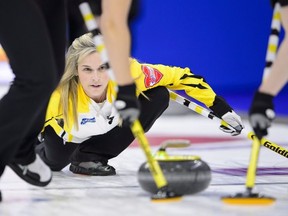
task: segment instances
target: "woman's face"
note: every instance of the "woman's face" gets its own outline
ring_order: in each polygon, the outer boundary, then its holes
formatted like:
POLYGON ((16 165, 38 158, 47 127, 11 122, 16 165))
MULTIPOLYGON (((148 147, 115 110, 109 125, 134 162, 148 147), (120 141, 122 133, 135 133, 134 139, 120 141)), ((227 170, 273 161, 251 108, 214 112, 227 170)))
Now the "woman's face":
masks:
POLYGON ((108 73, 105 71, 107 71, 107 67, 103 64, 102 63, 100 58, 100 54, 95 52, 89 55, 82 59, 83 60, 78 63, 78 72, 79 80, 86 94, 92 99, 97 102, 103 102, 106 98, 106 89, 109 79, 108 73))

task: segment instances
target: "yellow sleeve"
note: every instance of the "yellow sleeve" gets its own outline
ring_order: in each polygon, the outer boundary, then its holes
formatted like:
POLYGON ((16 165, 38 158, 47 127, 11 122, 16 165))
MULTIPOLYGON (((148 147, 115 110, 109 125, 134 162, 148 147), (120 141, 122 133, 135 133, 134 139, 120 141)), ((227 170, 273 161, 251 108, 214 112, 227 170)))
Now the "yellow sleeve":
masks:
POLYGON ((47 122, 51 119, 59 115, 58 108, 60 100, 60 94, 57 90, 53 92, 50 98, 47 109, 46 113, 46 117, 45 122, 47 122))
POLYGON ((133 77, 136 81, 137 88, 139 91, 143 91, 159 86, 164 86, 171 90, 184 90, 187 95, 199 101, 204 104, 208 107, 212 106, 216 95, 214 91, 202 76, 196 75, 191 72, 189 68, 184 68, 168 66, 163 65, 159 64, 155 65, 149 64, 140 64, 137 60, 133 59, 131 61, 131 73, 133 77))
POLYGON ((49 103, 47 108, 45 122, 43 130, 46 126, 50 125, 58 135, 61 135, 62 131, 63 133, 63 128, 57 123, 57 119, 61 118, 62 113, 59 113, 59 109, 58 108, 60 101, 60 94, 56 89, 52 94, 50 98, 49 103))

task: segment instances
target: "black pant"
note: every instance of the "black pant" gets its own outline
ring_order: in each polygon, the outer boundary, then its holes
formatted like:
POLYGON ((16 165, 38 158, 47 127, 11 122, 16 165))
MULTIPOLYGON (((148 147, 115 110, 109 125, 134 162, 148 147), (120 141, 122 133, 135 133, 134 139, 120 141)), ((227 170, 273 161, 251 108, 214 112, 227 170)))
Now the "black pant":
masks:
MULTIPOLYGON (((94 136, 80 144, 70 143, 63 144, 63 140, 55 133, 51 126, 45 127, 44 136, 44 142, 36 146, 36 150, 53 171, 59 171, 69 164, 72 161, 84 162, 91 161, 101 161, 106 162, 110 159, 117 156, 133 142, 134 137, 129 127, 119 127, 117 126, 105 134, 94 136)), ((149 99, 149 100, 141 95, 139 97, 139 101, 141 105, 141 113, 139 119, 146 133, 150 129, 158 117, 165 111, 169 104, 169 93, 165 87, 158 87, 144 92, 149 99)))
POLYGON ((31 0, 27 1, 21 0, 0 0, 0 43, 3 47, 9 59, 15 78, 7 94, 1 99, 0 104, 0 176, 6 165, 13 160, 24 165, 35 161, 34 141, 44 124, 47 103, 52 92, 57 85, 63 72, 65 63, 66 19, 66 9, 65 0, 31 0))

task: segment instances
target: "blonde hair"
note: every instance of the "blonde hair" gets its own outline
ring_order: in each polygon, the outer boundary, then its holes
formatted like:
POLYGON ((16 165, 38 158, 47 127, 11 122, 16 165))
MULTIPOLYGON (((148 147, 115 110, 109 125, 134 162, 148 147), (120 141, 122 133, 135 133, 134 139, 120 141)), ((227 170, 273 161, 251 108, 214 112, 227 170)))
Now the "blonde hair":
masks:
POLYGON ((71 123, 68 117, 69 116, 69 106, 72 110, 70 112, 72 112, 72 118, 77 130, 78 130, 78 116, 77 112, 78 98, 78 89, 79 79, 77 70, 79 62, 84 58, 91 54, 96 52, 96 47, 93 41, 91 33, 87 33, 78 38, 74 40, 72 44, 69 48, 66 55, 66 61, 65 70, 58 87, 59 93, 60 91, 60 96, 59 111, 61 110, 63 113, 64 122, 68 125, 71 123))

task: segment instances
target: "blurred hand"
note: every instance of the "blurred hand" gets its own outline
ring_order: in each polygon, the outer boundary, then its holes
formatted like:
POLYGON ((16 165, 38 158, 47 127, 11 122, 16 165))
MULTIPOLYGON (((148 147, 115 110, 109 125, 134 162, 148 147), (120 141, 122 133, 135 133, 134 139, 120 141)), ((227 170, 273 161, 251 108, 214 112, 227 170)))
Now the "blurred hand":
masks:
POLYGON ((122 120, 122 126, 126 127, 127 126, 131 126, 132 123, 139 117, 140 113, 140 105, 138 100, 136 96, 136 88, 135 84, 130 84, 132 85, 119 86, 119 90, 117 96, 117 97, 114 103, 115 107, 118 111, 122 120))
POLYGON ((256 93, 253 99, 249 112, 249 121, 253 129, 255 134, 258 138, 258 139, 262 139, 262 137, 268 135, 268 131, 267 130, 271 125, 272 122, 275 117, 275 115, 273 101, 274 96, 265 93, 257 92, 256 93))

